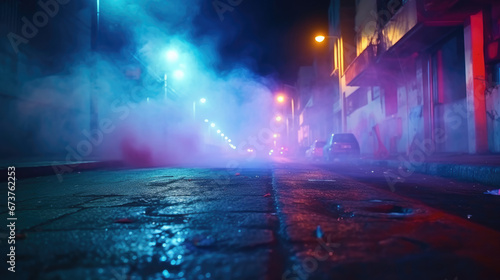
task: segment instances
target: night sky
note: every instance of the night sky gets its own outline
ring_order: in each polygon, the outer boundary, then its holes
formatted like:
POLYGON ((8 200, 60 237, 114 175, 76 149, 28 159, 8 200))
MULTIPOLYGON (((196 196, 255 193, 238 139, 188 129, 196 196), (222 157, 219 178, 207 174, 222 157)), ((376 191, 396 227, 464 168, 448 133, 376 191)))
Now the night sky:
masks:
MULTIPOLYGON (((197 0, 187 1, 181 5, 200 5, 200 7, 182 7, 183 10, 196 11, 194 18, 182 19, 182 12, 172 8, 170 3, 157 0, 153 0, 144 5, 150 12, 154 13, 161 24, 170 31, 182 33, 188 29, 194 44, 210 42, 216 49, 220 57, 219 65, 212 65, 222 73, 240 67, 247 68, 259 75, 290 84, 295 83, 299 66, 312 65, 315 49, 319 48, 318 44, 314 42, 314 36, 318 33, 327 33, 329 0, 317 0, 313 1, 299 0, 244 0, 231 11, 223 13, 224 20, 221 20, 213 5, 213 0, 197 0)), ((50 22, 49 26, 40 30, 43 35, 37 37, 31 42, 31 46, 59 54, 73 51, 76 43, 61 39, 55 45, 53 40, 47 40, 43 38, 55 37, 47 34, 51 32, 63 34, 73 31, 63 20, 72 17, 61 12, 61 15, 50 22)), ((101 1, 102 30, 112 28, 108 22, 109 14, 126 2, 112 1, 101 1)), ((23 1, 23 9, 27 10, 28 15, 35 13, 39 8, 34 1, 23 1)), ((72 6, 75 11, 81 8, 84 2, 72 1, 61 10, 67 12, 72 6)), ((117 23, 122 25, 126 28, 143 24, 139 20, 133 23, 125 22, 120 19, 117 23)), ((105 45, 104 38, 112 38, 116 41, 120 36, 112 35, 103 35, 101 44, 105 45)), ((228 0, 220 0, 220 2, 228 3, 228 0)), ((66 34, 58 37, 65 38, 66 34)))
POLYGON ((313 2, 302 0, 287 1, 283 0, 243 0, 240 5, 235 7, 232 12, 227 11, 223 15, 225 20, 221 21, 211 1, 206 1, 201 9, 200 14, 195 21, 195 29, 198 37, 209 34, 221 38, 219 48, 223 62, 219 66, 221 70, 226 70, 239 65, 244 65, 260 75, 274 77, 286 83, 294 83, 298 69, 301 65, 312 65, 315 47, 314 34, 321 32, 326 33, 327 29, 329 0, 317 0, 313 2))

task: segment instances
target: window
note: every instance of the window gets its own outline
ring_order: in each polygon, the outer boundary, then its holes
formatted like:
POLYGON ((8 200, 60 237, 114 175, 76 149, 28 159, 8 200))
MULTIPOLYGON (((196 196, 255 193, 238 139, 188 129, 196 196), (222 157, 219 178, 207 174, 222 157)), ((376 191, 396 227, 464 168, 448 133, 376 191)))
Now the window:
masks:
POLYGON ((356 91, 349 96, 347 98, 347 113, 348 115, 355 111, 356 110, 368 104, 368 87, 361 87, 356 91))

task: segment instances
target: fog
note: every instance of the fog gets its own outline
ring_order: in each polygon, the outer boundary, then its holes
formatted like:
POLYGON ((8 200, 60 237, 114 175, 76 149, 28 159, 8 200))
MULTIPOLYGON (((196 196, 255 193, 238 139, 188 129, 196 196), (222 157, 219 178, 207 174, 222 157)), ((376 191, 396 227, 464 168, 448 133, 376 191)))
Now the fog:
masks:
MULTIPOLYGON (((16 129, 24 132, 25 139, 13 140, 14 146, 7 155, 15 157, 22 154, 48 160, 64 160, 70 163, 89 160, 120 160, 131 166, 143 167, 156 166, 175 166, 216 165, 225 167, 230 160, 250 161, 268 152, 272 144, 272 133, 282 133, 285 126, 273 124, 274 109, 274 88, 277 83, 272 77, 262 77, 256 74, 243 63, 237 63, 223 71, 218 70, 225 59, 218 51, 218 43, 229 39, 225 33, 193 36, 195 19, 200 13, 201 0, 179 1, 121 1, 101 1, 101 26, 114 22, 125 22, 126 29, 121 32, 126 39, 119 52, 111 52, 98 44, 97 53, 84 48, 66 62, 64 69, 56 74, 23 81, 20 94, 23 99, 14 105, 16 129), (247 149, 252 142, 258 153, 248 154, 247 149), (172 57, 173 49, 176 55, 172 57), (221 136, 218 130, 226 136, 221 136)), ((101 32, 99 42, 107 42, 111 39, 101 32)), ((90 7, 85 7, 80 13, 90 13, 90 7)), ((251 57, 242 57, 241 61, 252 61, 251 57)))

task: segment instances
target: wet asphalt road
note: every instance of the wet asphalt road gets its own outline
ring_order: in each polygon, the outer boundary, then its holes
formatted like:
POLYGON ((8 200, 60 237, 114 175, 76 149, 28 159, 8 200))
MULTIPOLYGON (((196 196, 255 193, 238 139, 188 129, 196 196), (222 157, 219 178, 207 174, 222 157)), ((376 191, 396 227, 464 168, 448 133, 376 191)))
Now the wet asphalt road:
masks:
MULTIPOLYGON (((16 192, 16 273, 8 272, 6 264, 0 275, 2 279, 296 279, 500 279, 500 197, 482 194, 491 187, 416 174, 406 177, 393 186, 388 184, 386 178, 392 171, 382 168, 351 166, 343 164, 303 164, 282 160, 280 162, 248 165, 238 169, 196 168, 169 168, 97 171, 66 174, 62 183, 54 176, 18 180, 16 192)), ((7 234, 2 231, 1 242, 4 257, 7 252, 7 234)), ((2 217, 7 218, 7 206, 2 202, 0 210, 2 217)))

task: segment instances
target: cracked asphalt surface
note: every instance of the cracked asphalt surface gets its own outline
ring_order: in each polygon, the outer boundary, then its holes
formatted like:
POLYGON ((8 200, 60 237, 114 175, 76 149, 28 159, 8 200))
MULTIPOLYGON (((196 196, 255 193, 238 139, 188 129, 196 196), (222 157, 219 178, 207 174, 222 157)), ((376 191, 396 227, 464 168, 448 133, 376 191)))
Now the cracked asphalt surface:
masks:
MULTIPOLYGON (((290 160, 232 169, 202 168, 169 168, 106 170, 66 174, 61 184, 55 176, 18 180, 16 191, 16 273, 7 272, 7 264, 0 275, 2 279, 295 279, 500 279, 500 197, 483 195, 491 187, 416 174, 395 185, 394 192, 388 187, 383 168, 356 166, 294 163, 290 160)), ((4 219, 8 216, 4 198, 0 210, 4 219)), ((7 251, 6 234, 1 240, 5 260, 7 251)))

